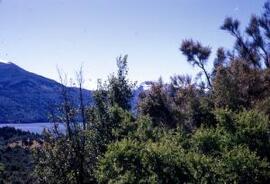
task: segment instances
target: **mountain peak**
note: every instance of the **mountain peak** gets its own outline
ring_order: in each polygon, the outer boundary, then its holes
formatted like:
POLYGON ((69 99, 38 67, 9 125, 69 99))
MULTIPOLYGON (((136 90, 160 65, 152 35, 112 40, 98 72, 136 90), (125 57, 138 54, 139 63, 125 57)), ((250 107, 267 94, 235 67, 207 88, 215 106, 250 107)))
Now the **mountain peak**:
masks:
POLYGON ((15 64, 16 63, 10 62, 6 62, 2 60, 0 60, 0 67, 9 68, 18 68, 22 69, 22 68, 15 64))
POLYGON ((11 62, 6 63, 0 62, 0 80, 7 80, 5 79, 11 80, 17 78, 19 79, 20 78, 28 75, 29 72, 28 72, 22 68, 15 64, 11 62))
POLYGON ((16 65, 16 64, 10 61, 1 60, 0 58, 0 65, 16 65))

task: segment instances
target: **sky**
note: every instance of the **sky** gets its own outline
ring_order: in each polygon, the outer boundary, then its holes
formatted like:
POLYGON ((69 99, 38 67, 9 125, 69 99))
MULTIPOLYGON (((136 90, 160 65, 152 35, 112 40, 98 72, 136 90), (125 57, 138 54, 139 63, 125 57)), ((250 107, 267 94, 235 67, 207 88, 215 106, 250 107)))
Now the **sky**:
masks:
POLYGON ((171 75, 179 74, 190 74, 194 75, 197 71, 189 65, 179 50, 182 40, 192 38, 199 41, 203 44, 212 48, 213 52, 219 47, 232 48, 233 42, 231 36, 220 29, 225 17, 231 16, 240 20, 243 29, 247 24, 251 14, 260 14, 265 0, 260 0, 0 0, 0 60, 17 64, 27 70, 58 81, 57 67, 66 72, 71 78, 83 64, 86 81, 86 88, 94 89, 96 85, 96 80, 100 78, 104 80, 111 73, 116 72, 116 58, 121 55, 128 54, 129 70, 129 79, 139 83, 149 80, 156 80, 161 76, 168 82, 171 75))

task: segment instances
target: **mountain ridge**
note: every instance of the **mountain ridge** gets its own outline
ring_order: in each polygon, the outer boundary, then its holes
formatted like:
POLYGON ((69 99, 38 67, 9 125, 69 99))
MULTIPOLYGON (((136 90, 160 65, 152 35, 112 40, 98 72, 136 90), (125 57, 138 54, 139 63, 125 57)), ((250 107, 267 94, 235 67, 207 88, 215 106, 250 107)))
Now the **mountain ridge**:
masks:
MULTIPOLYGON (((49 122, 49 109, 51 104, 58 104, 60 101, 60 94, 59 92, 62 85, 56 81, 28 71, 11 62, 7 63, 0 62, 0 123, 6 123, 29 122, 49 122)), ((75 96, 79 92, 77 88, 72 87, 68 87, 69 92, 76 102, 75 96)), ((84 95, 87 99, 87 103, 91 101, 91 91, 84 89, 84 95)))

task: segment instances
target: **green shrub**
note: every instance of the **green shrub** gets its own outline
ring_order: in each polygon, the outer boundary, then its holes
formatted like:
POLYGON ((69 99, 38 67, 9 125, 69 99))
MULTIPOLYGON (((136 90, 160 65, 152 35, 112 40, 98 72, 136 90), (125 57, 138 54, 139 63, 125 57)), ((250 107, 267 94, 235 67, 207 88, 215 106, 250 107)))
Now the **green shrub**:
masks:
POLYGON ((228 109, 216 109, 215 112, 216 119, 217 121, 217 125, 218 127, 223 128, 227 131, 232 133, 235 132, 236 127, 235 126, 235 120, 234 122, 235 117, 235 113, 228 109))
POLYGON ((165 144, 161 142, 157 143, 151 142, 142 143, 135 141, 127 140, 123 140, 123 141, 115 143, 109 146, 108 150, 103 158, 100 160, 98 170, 96 175, 100 183, 183 183, 187 182, 192 178, 190 174, 190 170, 188 165, 185 160, 185 155, 183 150, 172 143, 170 144, 165 144))
POLYGON ((252 151, 256 151, 261 157, 265 157, 269 159, 270 159, 270 134, 269 121, 268 117, 263 114, 256 111, 245 111, 241 113, 239 113, 236 117, 236 126, 237 130, 235 134, 235 141, 239 144, 245 144, 249 146, 249 147, 252 151))
POLYGON ((220 183, 241 183, 246 184, 265 183, 269 183, 270 181, 270 177, 269 173, 270 169, 269 164, 266 160, 262 160, 257 156, 255 152, 251 152, 247 147, 243 146, 238 146, 233 149, 224 153, 223 158, 222 156, 221 162, 218 163, 218 168, 217 166, 218 171, 222 177, 219 180, 220 183))
POLYGON ((191 177, 189 182, 192 183, 210 184, 214 183, 213 184, 217 183, 218 179, 218 175, 216 171, 216 162, 218 162, 218 160, 212 157, 211 157, 191 151, 192 152, 188 152, 185 157, 186 161, 188 164, 190 169, 191 177))
POLYGON ((136 125, 134 122, 134 118, 133 118, 131 113, 127 111, 116 105, 112 107, 111 107, 109 112, 110 116, 110 120, 112 125, 112 134, 115 140, 120 140, 126 137, 131 136, 135 129, 136 129, 136 125))
POLYGON ((196 151, 197 152, 203 154, 217 156, 222 154, 223 150, 230 146, 231 142, 231 138, 229 134, 222 129, 220 128, 213 129, 213 128, 208 129, 200 128, 202 129, 198 129, 192 137, 192 143, 193 147, 196 151))

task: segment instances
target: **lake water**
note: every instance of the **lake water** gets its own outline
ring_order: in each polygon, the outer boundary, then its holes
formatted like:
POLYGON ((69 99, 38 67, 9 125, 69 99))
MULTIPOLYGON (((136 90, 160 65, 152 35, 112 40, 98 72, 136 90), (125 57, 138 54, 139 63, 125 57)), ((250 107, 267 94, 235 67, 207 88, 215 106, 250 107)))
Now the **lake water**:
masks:
MULTIPOLYGON (((3 127, 7 127, 5 126, 12 127, 25 131, 27 131, 35 133, 41 134, 44 129, 49 129, 53 128, 54 124, 52 123, 25 123, 21 124, 0 124, 0 128, 3 127)), ((64 129, 64 125, 59 125, 59 128, 63 130, 64 129)))

